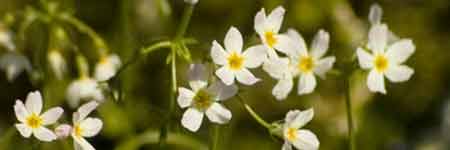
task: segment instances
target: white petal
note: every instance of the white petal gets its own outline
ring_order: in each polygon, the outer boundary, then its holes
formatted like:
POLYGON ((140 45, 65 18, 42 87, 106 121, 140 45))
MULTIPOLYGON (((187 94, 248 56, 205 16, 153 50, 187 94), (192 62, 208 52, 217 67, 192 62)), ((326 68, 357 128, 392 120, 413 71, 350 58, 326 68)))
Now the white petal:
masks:
POLYGON ((206 114, 209 120, 212 122, 220 124, 224 124, 230 121, 232 116, 232 115, 230 111, 218 103, 214 103, 206 110, 206 114))
POLYGON ((257 78, 247 69, 243 69, 237 72, 236 73, 236 79, 241 83, 245 85, 252 85, 261 80, 257 78))
POLYGON ((298 32, 294 29, 288 29, 287 33, 289 37, 290 37, 293 44, 294 48, 290 55, 298 56, 301 55, 303 56, 308 54, 307 49, 307 47, 305 41, 299 32, 298 32))
POLYGON ((245 57, 244 65, 245 67, 250 68, 255 68, 260 66, 267 58, 266 51, 266 47, 262 45, 257 45, 259 46, 254 46, 249 48, 244 52, 243 53, 244 59, 245 57))
POLYGON ((254 19, 254 26, 255 30, 258 34, 262 34, 264 31, 264 30, 266 19, 265 9, 263 7, 256 15, 254 19))
POLYGON ((373 63, 374 57, 370 54, 361 48, 358 48, 357 51, 357 55, 359 63, 361 68, 365 69, 369 69, 373 67, 373 63))
POLYGON ((215 95, 215 100, 219 101, 221 100, 225 100, 237 94, 238 90, 238 88, 237 86, 233 84, 234 85, 227 85, 220 81, 216 81, 209 87, 208 88, 208 92, 213 93, 214 97, 215 95))
POLYGON ((282 150, 292 150, 292 145, 287 141, 285 141, 282 147, 282 150))
POLYGON ((20 122, 25 122, 26 120, 26 119, 30 114, 27 109, 26 109, 24 104, 20 100, 16 100, 16 105, 15 103, 14 108, 15 114, 17 118, 20 122))
POLYGON ((217 78, 221 79, 221 81, 227 85, 232 85, 234 82, 235 77, 234 73, 225 66, 224 66, 220 68, 214 73, 219 77, 217 78))
POLYGON ((290 37, 286 35, 280 34, 279 35, 275 35, 275 37, 277 41, 274 46, 274 48, 280 52, 284 53, 286 55, 292 55, 295 50, 294 43, 298 41, 292 41, 290 37))
POLYGON ((60 139, 64 139, 70 135, 72 130, 72 126, 71 126, 67 124, 63 124, 58 126, 55 128, 55 135, 60 139))
POLYGON ((330 36, 329 33, 323 30, 320 30, 315 36, 313 42, 312 41, 311 52, 311 56, 315 57, 316 58, 320 58, 327 52, 329 45, 330 36))
POLYGON ((409 80, 412 75, 413 75, 414 71, 414 70, 407 66, 403 65, 391 65, 385 73, 386 76, 390 81, 395 82, 403 82, 409 80))
POLYGON ((95 101, 92 101, 83 105, 79 108, 78 108, 77 112, 79 116, 78 118, 73 121, 76 122, 83 120, 93 111, 97 108, 99 104, 95 101))
POLYGON ((96 118, 87 118, 80 123, 80 127, 82 130, 82 136, 85 137, 92 137, 98 134, 102 128, 103 127, 103 123, 100 119, 96 118))
POLYGON ((308 94, 313 92, 316 86, 316 80, 313 74, 311 73, 306 73, 308 74, 304 74, 300 75, 299 83, 298 88, 298 93, 299 95, 308 94))
POLYGON ((385 49, 387 43, 388 31, 387 26, 384 24, 379 24, 372 26, 372 27, 369 32, 368 47, 370 49, 376 54, 384 53, 384 49, 385 49))
POLYGON ((378 24, 382 23, 381 22, 383 11, 382 9, 378 4, 374 3, 376 4, 372 4, 370 9, 369 16, 369 20, 372 25, 378 24))
POLYGON ((56 140, 57 136, 50 130, 44 127, 40 127, 38 128, 33 130, 33 135, 38 139, 42 141, 49 142, 55 140, 56 140))
POLYGON ((404 62, 413 54, 415 50, 415 46, 412 41, 413 40, 407 39, 405 40, 401 40, 397 42, 396 42, 389 47, 386 53, 386 57, 391 61, 392 61, 396 64, 399 64, 404 62))
POLYGON ((384 82, 384 78, 383 74, 379 73, 374 69, 372 69, 369 74, 367 80, 368 87, 370 91, 375 92, 379 92, 385 94, 386 94, 386 92, 384 82))
POLYGON ((189 67, 188 76, 188 80, 191 81, 202 81, 206 82, 208 80, 209 70, 206 65, 202 64, 191 64, 189 67))
POLYGON ((30 137, 32 133, 32 129, 26 125, 24 124, 16 124, 15 126, 16 128, 23 137, 28 138, 30 137))
POLYGON ((41 113, 42 109, 42 97, 39 91, 34 91, 36 92, 30 92, 27 97, 26 100, 25 104, 27 109, 30 113, 34 113, 38 115, 41 113))
POLYGON ((267 72, 272 78, 279 79, 283 78, 286 74, 289 74, 289 59, 287 58, 269 58, 263 65, 263 70, 267 72))
POLYGON ((310 109, 303 111, 296 110, 292 111, 289 111, 289 112, 286 116, 285 120, 288 126, 288 127, 298 129, 302 127, 312 120, 312 119, 314 115, 314 111, 311 107, 310 109))
POLYGON ((334 63, 336 59, 334 56, 331 56, 324 58, 320 60, 316 63, 316 65, 314 69, 314 72, 322 78, 325 78, 326 73, 332 68, 334 63))
POLYGON ((293 141, 292 143, 297 149, 306 150, 316 150, 318 149, 320 144, 318 139, 315 134, 308 130, 299 130, 297 133, 297 140, 293 141))
POLYGON ((213 41, 212 47, 211 50, 211 57, 215 64, 222 65, 228 64, 227 63, 227 59, 228 55, 226 51, 223 48, 217 41, 213 41))
POLYGON ((190 106, 194 97, 195 97, 195 93, 188 89, 184 88, 178 88, 179 95, 177 99, 177 101, 180 107, 183 108, 190 106))
POLYGON ((293 85, 293 81, 292 77, 285 77, 281 79, 280 79, 276 85, 274 87, 272 91, 272 93, 278 101, 279 100, 284 100, 289 94, 292 89, 293 85))
POLYGON ((61 116, 63 114, 64 110, 60 107, 54 107, 56 108, 52 108, 47 111, 41 115, 43 125, 47 125, 55 123, 61 116))
POLYGON ((195 92, 206 87, 208 84, 206 81, 198 80, 194 80, 196 81, 189 81, 189 84, 193 91, 195 92))
POLYGON ((189 130, 193 132, 195 132, 200 128, 202 121, 204 115, 203 112, 201 112, 194 108, 190 108, 186 110, 186 111, 183 115, 181 122, 183 126, 184 127, 189 130))
POLYGON ((95 148, 87 141, 83 138, 79 137, 74 137, 73 140, 74 138, 74 142, 75 150, 95 150, 95 148))
POLYGON ((285 12, 285 10, 281 5, 273 10, 272 11, 267 18, 267 25, 271 28, 274 33, 278 33, 281 27, 283 20, 285 12))
POLYGON ((237 28, 233 27, 231 27, 227 33, 225 38, 224 43, 226 51, 230 52, 234 51, 240 54, 242 50, 243 46, 243 39, 241 34, 237 28))

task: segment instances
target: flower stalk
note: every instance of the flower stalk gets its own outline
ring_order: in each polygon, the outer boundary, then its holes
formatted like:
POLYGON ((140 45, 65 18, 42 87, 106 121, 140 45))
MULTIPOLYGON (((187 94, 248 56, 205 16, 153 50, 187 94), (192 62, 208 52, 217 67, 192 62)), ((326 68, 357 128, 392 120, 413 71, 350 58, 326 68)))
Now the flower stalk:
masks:
POLYGON ((350 150, 354 150, 355 148, 354 136, 353 121, 352 108, 351 97, 350 80, 350 73, 346 78, 345 76, 344 84, 345 88, 343 88, 347 91, 345 91, 345 95, 347 114, 347 121, 348 129, 349 145, 348 145, 350 150))
POLYGON ((246 111, 261 125, 266 128, 270 131, 275 127, 260 117, 248 104, 246 104, 242 97, 238 94, 237 96, 240 101, 243 105, 246 111))

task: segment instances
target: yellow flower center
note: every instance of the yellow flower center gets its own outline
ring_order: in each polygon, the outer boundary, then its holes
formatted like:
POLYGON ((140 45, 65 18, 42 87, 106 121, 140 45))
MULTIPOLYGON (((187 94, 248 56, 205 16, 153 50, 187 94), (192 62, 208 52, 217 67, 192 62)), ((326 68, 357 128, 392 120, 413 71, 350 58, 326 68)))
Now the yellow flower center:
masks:
POLYGON ((378 72, 383 72, 388 68, 388 64, 389 62, 387 58, 383 55, 377 55, 374 60, 374 64, 375 68, 378 72))
POLYGON ((228 60, 228 64, 230 68, 230 69, 235 70, 240 70, 243 64, 244 60, 244 58, 235 52, 232 52, 230 56, 229 54, 228 60))
POLYGON ((42 119, 37 115, 33 113, 31 116, 26 119, 26 124, 30 127, 34 129, 35 128, 39 128, 42 124, 42 119))
POLYGON ((298 67, 298 68, 301 72, 306 73, 312 71, 312 70, 314 67, 314 61, 312 57, 308 56, 301 56, 299 60, 298 67))
POLYGON ((293 141, 297 139, 297 129, 293 128, 288 128, 287 130, 286 137, 289 141, 293 141))
POLYGON ((265 36, 264 34, 267 43, 269 47, 270 47, 272 48, 277 42, 277 38, 276 40, 274 33, 272 31, 269 31, 265 32, 265 36))
POLYGON ((193 100, 194 100, 194 107, 195 107, 200 110, 206 110, 213 102, 210 94, 206 91, 202 89, 196 93, 196 94, 193 100))
POLYGON ((81 137, 82 135, 83 129, 79 126, 81 125, 78 124, 74 125, 74 129, 73 127, 74 132, 73 130, 75 136, 77 137, 81 137))

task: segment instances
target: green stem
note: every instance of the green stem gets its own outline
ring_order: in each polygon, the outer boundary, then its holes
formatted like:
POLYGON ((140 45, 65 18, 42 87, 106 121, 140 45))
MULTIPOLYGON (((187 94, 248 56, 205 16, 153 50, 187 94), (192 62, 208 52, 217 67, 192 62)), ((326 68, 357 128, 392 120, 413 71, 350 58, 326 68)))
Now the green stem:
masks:
POLYGON ((271 125, 271 124, 267 122, 258 115, 248 104, 246 104, 242 97, 238 94, 237 96, 242 104, 244 105, 244 107, 249 114, 261 125, 269 130, 269 131, 273 129, 275 127, 271 125))
POLYGON ((220 130, 221 126, 219 125, 213 125, 213 136, 210 148, 212 150, 218 150, 218 147, 221 134, 220 136, 220 130))
POLYGON ((190 4, 185 7, 185 8, 181 22, 181 23, 176 33, 175 40, 177 40, 181 39, 184 35, 188 27, 191 17, 193 13, 194 7, 196 5, 190 5, 190 4))
POLYGON ((58 16, 59 19, 73 25, 75 27, 82 33, 84 33, 86 34, 93 40, 96 47, 100 56, 106 56, 109 49, 108 47, 100 35, 99 35, 91 28, 80 20, 68 14, 62 14, 58 16))
POLYGON ((345 93, 346 104, 347 114, 348 134, 349 140, 349 145, 348 145, 350 150, 354 150, 355 148, 355 144, 354 140, 355 140, 354 134, 353 123, 352 106, 351 99, 350 79, 350 73, 349 75, 345 77, 345 84, 344 82, 345 90, 346 90, 345 93))

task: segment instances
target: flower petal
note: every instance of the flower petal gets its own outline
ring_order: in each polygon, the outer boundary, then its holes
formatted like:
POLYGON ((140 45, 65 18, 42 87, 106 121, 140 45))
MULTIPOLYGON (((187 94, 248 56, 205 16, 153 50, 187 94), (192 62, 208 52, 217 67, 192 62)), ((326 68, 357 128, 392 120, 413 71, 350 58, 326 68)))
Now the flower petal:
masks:
POLYGON ((403 82, 409 80, 412 75, 414 74, 414 70, 407 66, 403 65, 391 65, 385 73, 386 76, 390 81, 395 82, 403 82))
POLYGON ((220 81, 216 81, 209 87, 208 88, 208 92, 213 93, 214 97, 215 96, 216 101, 225 100, 237 94, 238 90, 238 88, 237 86, 233 84, 231 85, 227 85, 220 81))
POLYGON ((274 33, 278 33, 281 27, 283 20, 285 12, 285 10, 281 5, 273 10, 272 11, 267 17, 267 25, 271 28, 274 33))
POLYGON ((399 64, 404 62, 413 54, 415 50, 415 46, 412 41, 413 40, 408 39, 404 39, 397 42, 396 42, 389 47, 386 53, 386 57, 390 59, 389 60, 394 62, 395 64, 399 64))
POLYGON ((244 68, 244 69, 241 70, 236 72, 236 79, 241 83, 245 85, 252 85, 261 80, 257 78, 249 71, 250 70, 244 68))
POLYGON ((189 66, 188 75, 188 80, 191 81, 200 81, 207 82, 209 73, 209 70, 206 65, 202 64, 192 64, 189 66))
POLYGON ((328 50, 330 37, 329 33, 321 29, 315 36, 313 42, 312 41, 311 52, 311 56, 312 56, 317 59, 322 57, 327 51, 328 50))
POLYGON ((227 63, 227 59, 228 55, 226 51, 223 48, 217 41, 213 41, 211 51, 211 57, 215 64, 222 65, 228 64, 227 63))
POLYGON ((206 87, 208 84, 206 81, 198 80, 194 81, 189 81, 189 84, 193 91, 195 92, 206 87))
POLYGON ((384 49, 385 49, 387 43, 388 31, 387 26, 384 24, 376 24, 378 25, 373 25, 369 32, 368 47, 370 49, 376 54, 384 53, 384 49))
POLYGON ((188 89, 184 88, 178 88, 179 95, 177 99, 177 101, 180 107, 183 108, 190 106, 194 97, 195 97, 195 93, 192 91, 188 89))
POLYGON ((269 58, 263 65, 263 70, 267 72, 272 78, 279 79, 283 78, 285 75, 290 73, 289 70, 289 59, 287 58, 269 58))
POLYGON ((235 77, 234 72, 233 72, 230 70, 225 66, 224 66, 220 68, 214 73, 219 77, 217 78, 221 79, 221 81, 227 85, 232 85, 234 82, 235 77))
POLYGON ((47 111, 41 115, 43 125, 49 125, 54 123, 60 118, 64 111, 61 107, 54 107, 56 108, 52 108, 47 111))
POLYGON ((383 74, 379 73, 374 69, 372 69, 369 73, 367 80, 368 87, 370 91, 375 92, 379 92, 385 94, 386 94, 386 92, 384 82, 384 78, 383 74))
POLYGON ((91 112, 97 108, 99 104, 95 101, 92 101, 83 105, 79 108, 78 107, 77 114, 78 112, 78 117, 74 118, 74 122, 78 122, 82 120, 88 116, 91 112))
POLYGON ((27 117, 30 115, 30 114, 26 108, 25 107, 25 106, 22 101, 18 100, 16 100, 16 105, 15 103, 14 108, 15 114, 17 118, 20 122, 25 122, 27 117))
POLYGON ((245 67, 250 68, 255 68, 260 66, 267 58, 266 51, 266 47, 262 45, 257 45, 259 46, 253 46, 249 48, 244 52, 243 53, 244 59, 245 57, 244 65, 245 67))
POLYGON ((370 54, 361 48, 358 48, 357 51, 357 55, 360 66, 363 69, 369 69, 373 67, 373 63, 374 57, 370 54))
POLYGON ((57 136, 50 130, 46 128, 41 126, 41 127, 38 128, 33 130, 33 135, 38 139, 42 141, 49 142, 55 140, 56 140, 57 136))
POLYGON ((369 22, 373 25, 380 24, 381 22, 383 11, 381 7, 378 4, 374 3, 376 4, 372 4, 370 10, 369 15, 368 19, 369 17, 369 22))
POLYGON ((28 138, 30 137, 32 133, 32 129, 26 125, 24 124, 16 124, 15 126, 16 128, 23 137, 28 138))
POLYGON ((266 19, 265 9, 263 7, 256 15, 254 19, 254 27, 255 31, 259 34, 263 34, 265 25, 266 19))
POLYGON ((316 80, 313 74, 311 73, 306 73, 308 74, 304 74, 300 75, 299 83, 298 88, 298 93, 299 95, 308 94, 313 92, 316 86, 316 80))
POLYGON ((74 141, 75 150, 95 150, 95 149, 88 141, 83 138, 79 137, 75 137, 73 138, 75 142, 74 141))
POLYGON ((212 122, 220 124, 224 124, 230 121, 232 116, 231 112, 220 104, 218 103, 214 103, 206 110, 206 114, 209 120, 212 122))
POLYGON ((324 58, 318 61, 314 69, 314 72, 319 76, 322 78, 325 78, 326 73, 332 68, 334 63, 336 59, 334 56, 330 56, 325 58, 324 58))
POLYGON ((292 77, 288 76, 290 77, 285 77, 280 79, 276 85, 274 87, 272 91, 272 93, 278 101, 279 100, 284 100, 289 94, 292 89, 293 85, 293 81, 292 77))
POLYGON ((305 41, 299 32, 298 32, 294 29, 288 29, 287 33, 288 35, 291 39, 292 43, 294 47, 294 48, 290 55, 297 56, 301 55, 302 56, 308 55, 307 48, 305 41))
POLYGON ((34 113, 38 115, 41 113, 42 109, 42 97, 39 91, 34 91, 36 92, 30 92, 27 97, 26 100, 25 104, 27 109, 30 113, 34 113))
POLYGON ((194 108, 190 108, 186 110, 186 111, 183 115, 181 122, 183 126, 184 127, 189 130, 193 132, 196 132, 200 128, 204 114, 200 111, 194 108))
POLYGON ((295 50, 294 43, 298 41, 292 41, 292 40, 289 36, 281 34, 277 35, 275 37, 277 41, 274 46, 274 48, 280 52, 281 52, 287 55, 292 55, 295 50))
POLYGON ((285 141, 282 147, 282 150, 292 150, 292 145, 287 141, 285 141))
POLYGON ((80 127, 82 130, 82 136, 85 137, 92 137, 98 134, 102 128, 103 127, 103 123, 100 119, 96 118, 87 118, 80 123, 80 127))
POLYGON ((304 111, 295 110, 293 111, 289 111, 289 112, 286 116, 285 120, 287 124, 290 128, 293 128, 298 129, 302 127, 312 120, 312 119, 314 115, 314 110, 311 108, 304 111))
POLYGON ((232 26, 228 31, 225 37, 224 43, 226 51, 231 52, 236 52, 239 54, 241 53, 243 46, 243 38, 241 34, 238 29, 232 26))
POLYGON ((298 131, 297 132, 297 140, 293 141, 292 143, 297 149, 306 150, 317 150, 319 147, 320 143, 318 139, 315 134, 308 130, 300 130, 298 131))

